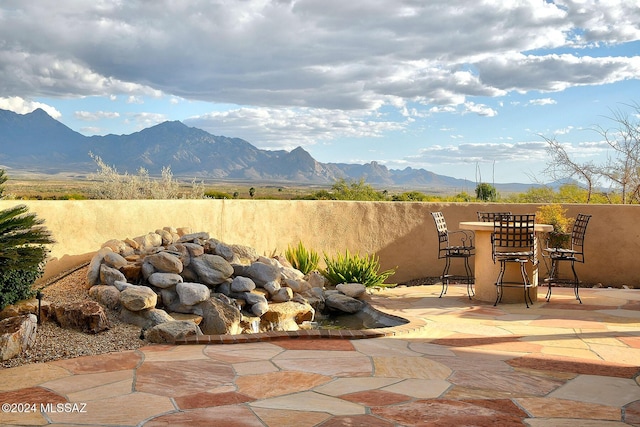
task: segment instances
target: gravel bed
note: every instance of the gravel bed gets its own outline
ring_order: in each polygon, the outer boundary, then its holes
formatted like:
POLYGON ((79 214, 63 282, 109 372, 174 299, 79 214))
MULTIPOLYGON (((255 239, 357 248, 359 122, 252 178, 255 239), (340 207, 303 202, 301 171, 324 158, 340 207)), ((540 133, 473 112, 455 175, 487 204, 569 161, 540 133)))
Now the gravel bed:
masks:
MULTIPOLYGON (((109 330, 94 334, 85 333, 74 330, 61 328, 54 321, 45 321, 38 327, 35 344, 32 348, 19 356, 0 363, 0 367, 7 368, 33 363, 39 363, 90 355, 94 355, 135 349, 149 344, 149 342, 140 338, 140 327, 121 322, 114 311, 104 308, 111 326, 109 330)), ((85 300, 91 300, 85 287, 85 280, 88 267, 84 267, 68 275, 61 278, 42 290, 44 296, 43 300, 55 304, 85 300)))

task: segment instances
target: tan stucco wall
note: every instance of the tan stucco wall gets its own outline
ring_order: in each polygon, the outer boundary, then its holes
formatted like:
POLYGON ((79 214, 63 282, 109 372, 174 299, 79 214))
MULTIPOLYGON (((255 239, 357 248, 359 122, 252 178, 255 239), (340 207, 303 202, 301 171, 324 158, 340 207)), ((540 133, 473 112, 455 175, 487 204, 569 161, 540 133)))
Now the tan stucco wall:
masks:
MULTIPOLYGON (((510 210, 515 213, 534 213, 538 205, 490 204, 302 201, 221 200, 72 201, 23 201, 1 200, 0 210, 24 203, 44 221, 58 243, 53 245, 45 279, 87 260, 106 240, 140 236, 165 226, 189 227, 194 231, 206 231, 221 241, 248 245, 256 248, 261 254, 283 253, 287 246, 301 241, 308 247, 331 255, 348 249, 353 252, 378 254, 383 269, 397 267, 397 273, 389 281, 400 282, 440 274, 443 264, 437 258, 435 229, 430 212, 442 210, 451 230, 457 229, 460 221, 475 220, 477 210, 494 211, 510 210)), ((586 264, 577 266, 581 281, 616 286, 624 284, 640 287, 640 277, 637 260, 640 247, 640 206, 602 205, 567 205, 569 216, 585 213, 594 215, 587 230, 586 251, 586 264)))

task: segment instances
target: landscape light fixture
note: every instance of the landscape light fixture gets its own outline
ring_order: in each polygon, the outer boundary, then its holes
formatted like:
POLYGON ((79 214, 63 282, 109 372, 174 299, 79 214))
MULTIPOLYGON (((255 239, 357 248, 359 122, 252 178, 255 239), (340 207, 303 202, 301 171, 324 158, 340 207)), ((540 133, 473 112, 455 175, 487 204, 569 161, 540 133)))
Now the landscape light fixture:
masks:
POLYGON ((42 290, 38 290, 36 294, 36 297, 38 301, 38 307, 37 320, 37 324, 41 324, 41 302, 44 295, 41 291, 42 290))

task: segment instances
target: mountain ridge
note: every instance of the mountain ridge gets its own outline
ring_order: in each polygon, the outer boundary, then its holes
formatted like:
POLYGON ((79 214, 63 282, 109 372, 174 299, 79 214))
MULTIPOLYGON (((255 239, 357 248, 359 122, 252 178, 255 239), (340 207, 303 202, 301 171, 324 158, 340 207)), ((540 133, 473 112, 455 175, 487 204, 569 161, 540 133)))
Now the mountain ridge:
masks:
POLYGON ((473 182, 433 173, 424 169, 406 168, 402 170, 390 169, 375 161, 365 164, 329 163, 318 162, 301 146, 291 151, 279 150, 263 150, 240 138, 213 135, 199 128, 190 127, 179 121, 167 121, 131 134, 95 136, 84 136, 56 120, 39 108, 32 112, 22 115, 6 110, 0 110, 0 167, 17 170, 34 170, 46 174, 68 171, 79 173, 91 173, 96 171, 96 166, 89 153, 99 156, 105 163, 113 166, 120 172, 136 173, 141 166, 147 169, 151 175, 159 175, 164 167, 170 167, 175 177, 220 180, 242 180, 268 182, 289 182, 303 184, 332 184, 337 179, 363 179, 372 185, 414 188, 426 188, 471 189, 476 187, 473 182))

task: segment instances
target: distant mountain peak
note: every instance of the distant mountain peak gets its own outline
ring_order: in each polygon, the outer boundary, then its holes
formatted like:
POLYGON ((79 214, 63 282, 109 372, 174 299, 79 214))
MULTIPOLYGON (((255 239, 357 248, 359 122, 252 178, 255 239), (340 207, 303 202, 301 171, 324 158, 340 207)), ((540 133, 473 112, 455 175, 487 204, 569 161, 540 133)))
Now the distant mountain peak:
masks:
POLYGON ((468 185, 468 181, 434 174, 423 169, 390 170, 383 164, 374 161, 367 164, 343 164, 318 162, 303 147, 297 147, 289 152, 282 150, 263 150, 240 138, 213 135, 199 128, 190 127, 179 121, 167 121, 128 135, 84 136, 70 129, 39 108, 24 116, 0 109, 0 162, 13 170, 34 170, 44 173, 56 173, 63 171, 77 173, 95 172, 95 165, 88 156, 89 151, 99 156, 106 163, 112 165, 121 173, 136 173, 142 166, 152 175, 159 175, 164 167, 170 167, 176 177, 265 182, 285 182, 317 184, 332 184, 337 178, 363 179, 374 185, 414 187, 460 187, 468 185))
POLYGON ((176 120, 172 121, 165 121, 153 127, 160 127, 174 129, 188 129, 189 127, 180 121, 176 120))

